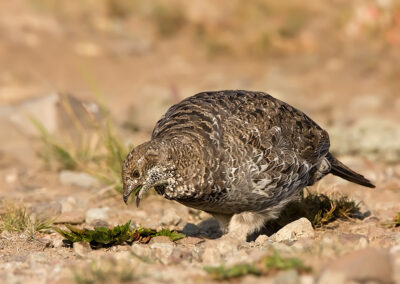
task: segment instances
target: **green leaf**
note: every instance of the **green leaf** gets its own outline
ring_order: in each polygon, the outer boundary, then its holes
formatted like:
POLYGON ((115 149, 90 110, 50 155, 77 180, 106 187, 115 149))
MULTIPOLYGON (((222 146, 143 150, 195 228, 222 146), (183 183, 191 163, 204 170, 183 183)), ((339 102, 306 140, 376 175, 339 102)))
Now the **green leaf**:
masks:
POLYGON ((167 229, 163 229, 155 235, 160 236, 165 236, 169 237, 172 241, 176 241, 185 237, 186 235, 182 233, 180 233, 176 231, 171 231, 167 229))
POLYGON ((69 243, 84 241, 90 243, 92 247, 96 248, 100 247, 133 242, 142 238, 160 236, 168 236, 172 241, 176 241, 186 236, 185 235, 177 232, 164 229, 159 232, 151 229, 141 227, 136 229, 130 229, 131 222, 130 221, 122 225, 118 225, 112 228, 102 227, 98 227, 93 230, 85 229, 79 229, 70 225, 65 225, 69 231, 58 228, 54 228, 56 232, 63 236, 69 243))

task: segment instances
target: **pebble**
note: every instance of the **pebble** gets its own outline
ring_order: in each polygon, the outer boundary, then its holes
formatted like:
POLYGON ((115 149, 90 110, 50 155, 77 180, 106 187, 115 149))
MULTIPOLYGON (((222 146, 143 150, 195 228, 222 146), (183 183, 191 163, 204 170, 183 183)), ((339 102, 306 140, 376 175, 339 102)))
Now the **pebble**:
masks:
POLYGON ((311 223, 308 219, 304 218, 300 218, 300 219, 288 224, 279 230, 275 235, 275 241, 277 242, 288 241, 292 241, 297 240, 301 238, 310 238, 314 237, 315 233, 311 223))
POLYGON ((255 244, 258 245, 264 245, 268 242, 269 238, 267 235, 260 235, 260 237, 259 235, 255 241, 255 244))
POLYGON ((168 226, 174 226, 178 225, 181 221, 181 217, 177 214, 175 210, 167 210, 161 219, 161 225, 168 226))
POLYGON ((151 244, 164 243, 171 244, 173 243, 169 237, 165 236, 157 236, 153 238, 152 238, 149 243, 151 246, 151 244))
POLYGON ((86 202, 85 202, 82 200, 72 196, 68 196, 59 200, 59 202, 61 205, 61 212, 63 213, 76 210, 78 209, 82 209, 85 205, 86 202))
POLYGON ((94 222, 95 220, 99 220, 108 221, 109 215, 108 213, 111 209, 109 207, 105 207, 101 208, 92 208, 86 211, 85 222, 88 224, 90 224, 94 222))

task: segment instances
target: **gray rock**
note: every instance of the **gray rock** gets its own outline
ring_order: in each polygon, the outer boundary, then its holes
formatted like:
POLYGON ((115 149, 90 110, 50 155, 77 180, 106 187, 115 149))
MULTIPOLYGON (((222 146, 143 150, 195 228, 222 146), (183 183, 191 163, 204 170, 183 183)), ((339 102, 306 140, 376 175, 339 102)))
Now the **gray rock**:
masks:
POLYGON ((100 121, 100 108, 95 104, 81 101, 72 96, 56 93, 51 93, 51 94, 28 99, 18 104, 0 107, 0 120, 4 119, 9 121, 23 133, 30 135, 41 135, 29 119, 31 117, 38 121, 49 133, 53 134, 61 130, 72 129, 75 127, 71 121, 71 110, 73 116, 86 128, 93 128, 93 118, 100 121))
POLYGON ((301 218, 287 225, 279 230, 275 235, 275 241, 279 242, 286 241, 292 241, 297 240, 301 238, 311 238, 315 236, 314 230, 311 223, 308 219, 304 218, 301 218))
POLYGON ((91 253, 91 248, 89 244, 86 242, 75 242, 73 245, 73 250, 75 253, 77 255, 83 258, 84 256, 85 258, 90 251, 91 253))
MULTIPOLYGON (((330 263, 323 272, 318 283, 326 283, 320 280, 328 277, 324 274, 332 275, 330 274, 336 275, 343 274, 346 281, 353 281, 365 283, 369 282, 384 283, 393 283, 393 272, 391 260, 391 257, 388 249, 382 249, 370 248, 349 253, 349 254, 341 257, 330 263)), ((339 281, 334 283, 340 283, 339 281)))
POLYGON ((99 220, 108 221, 110 209, 109 207, 104 207, 102 208, 92 208, 90 209, 86 212, 85 221, 88 225, 89 224, 93 223, 95 220, 99 220))
POLYGON ((83 209, 85 206, 87 202, 80 199, 76 197, 70 196, 58 200, 61 205, 61 212, 63 213, 71 211, 74 211, 78 209, 83 209))
POLYGON ((65 170, 63 170, 59 175, 60 182, 65 185, 70 185, 77 186, 85 188, 89 188, 98 185, 98 183, 97 179, 90 175, 86 173, 82 172, 76 172, 65 170))
POLYGON ((171 209, 170 210, 166 210, 166 212, 164 212, 164 214, 161 219, 161 225, 168 226, 173 225, 171 226, 175 226, 179 224, 181 220, 181 217, 177 214, 175 210, 171 209))

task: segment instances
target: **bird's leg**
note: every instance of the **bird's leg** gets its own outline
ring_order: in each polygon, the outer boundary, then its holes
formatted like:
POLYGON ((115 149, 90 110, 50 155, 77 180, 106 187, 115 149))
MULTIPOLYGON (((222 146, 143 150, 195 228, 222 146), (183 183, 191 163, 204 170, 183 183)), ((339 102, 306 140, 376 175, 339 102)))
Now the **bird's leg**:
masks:
POLYGON ((247 236, 255 232, 259 231, 270 218, 269 216, 263 215, 258 213, 250 212, 242 212, 233 216, 229 224, 229 231, 228 235, 242 241, 247 241, 247 236))
POLYGON ((218 222, 220 226, 222 233, 225 234, 228 232, 229 223, 230 223, 232 216, 232 214, 227 214, 211 213, 211 214, 218 222))

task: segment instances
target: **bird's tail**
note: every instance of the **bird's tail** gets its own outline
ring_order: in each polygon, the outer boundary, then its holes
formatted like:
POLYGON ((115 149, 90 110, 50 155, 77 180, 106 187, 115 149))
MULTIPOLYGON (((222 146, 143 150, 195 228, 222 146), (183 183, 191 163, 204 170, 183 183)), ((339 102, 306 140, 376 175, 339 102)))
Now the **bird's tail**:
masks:
POLYGON ((351 182, 364 186, 372 188, 375 188, 375 185, 373 184, 367 179, 363 176, 357 173, 349 168, 337 159, 331 154, 329 152, 328 157, 327 157, 331 165, 331 168, 330 173, 334 175, 338 176, 351 182))

